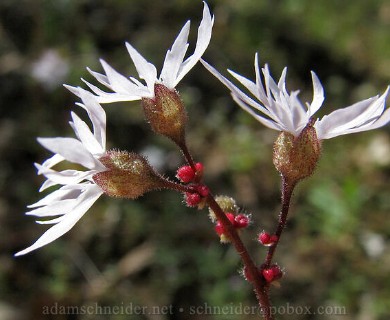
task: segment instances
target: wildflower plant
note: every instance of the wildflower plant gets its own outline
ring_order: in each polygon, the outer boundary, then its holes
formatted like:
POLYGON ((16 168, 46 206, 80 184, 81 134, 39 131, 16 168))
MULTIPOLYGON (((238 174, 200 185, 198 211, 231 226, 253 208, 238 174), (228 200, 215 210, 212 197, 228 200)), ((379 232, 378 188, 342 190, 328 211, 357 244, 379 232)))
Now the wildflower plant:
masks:
POLYGON ((275 229, 270 232, 252 224, 251 215, 244 213, 231 196, 215 195, 205 181, 207 170, 202 163, 195 160, 186 143, 186 125, 189 117, 185 106, 176 87, 186 74, 200 61, 210 42, 214 20, 206 3, 204 3, 203 15, 198 31, 194 52, 186 58, 190 22, 185 24, 167 53, 159 77, 155 66, 149 62, 130 44, 125 44, 138 73, 138 77, 126 77, 116 71, 106 61, 100 60, 105 74, 89 70, 95 79, 109 91, 105 91, 97 85, 84 81, 89 89, 65 85, 68 89, 80 98, 82 102, 77 104, 87 112, 93 129, 72 112, 70 124, 77 138, 38 138, 39 143, 54 154, 42 164, 36 164, 39 174, 46 177, 40 191, 53 187, 60 186, 36 203, 29 206, 32 210, 26 213, 42 219, 40 224, 54 224, 34 244, 15 254, 20 256, 42 247, 57 239, 71 229, 91 207, 102 194, 117 198, 135 199, 151 191, 167 189, 181 193, 187 206, 203 210, 208 214, 216 234, 221 242, 232 245, 241 259, 244 278, 252 285, 262 311, 261 316, 267 320, 274 319, 271 311, 270 292, 271 284, 284 276, 284 269, 273 260, 287 221, 292 195, 297 183, 313 174, 321 155, 321 141, 342 135, 375 129, 390 123, 390 112, 385 105, 389 88, 380 96, 376 96, 332 112, 321 119, 315 118, 315 114, 321 107, 325 99, 323 87, 317 75, 312 71, 313 97, 311 103, 303 104, 299 99, 297 91, 289 92, 286 85, 286 68, 278 81, 273 80, 267 64, 260 70, 257 53, 255 57, 255 81, 250 80, 230 70, 231 81, 203 59, 201 64, 229 89, 232 97, 237 104, 266 127, 280 132, 274 144, 273 163, 281 177, 281 208, 275 229), (101 104, 140 100, 148 124, 155 133, 166 137, 174 142, 182 154, 185 162, 177 171, 175 179, 168 178, 151 166, 146 158, 134 152, 106 149, 106 114, 101 104), (258 245, 268 248, 263 261, 254 260, 240 236, 249 226, 258 230, 258 245), (78 169, 67 169, 58 172, 55 167, 63 161, 78 164, 78 169))

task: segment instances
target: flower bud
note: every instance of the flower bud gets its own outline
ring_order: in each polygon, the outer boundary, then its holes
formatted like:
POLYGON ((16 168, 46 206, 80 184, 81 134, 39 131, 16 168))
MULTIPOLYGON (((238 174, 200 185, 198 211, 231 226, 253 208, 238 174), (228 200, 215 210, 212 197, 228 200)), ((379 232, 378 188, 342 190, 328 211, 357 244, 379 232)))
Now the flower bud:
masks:
POLYGON ((176 177, 181 181, 184 183, 188 183, 192 181, 195 177, 195 173, 191 166, 187 165, 179 168, 177 171, 176 177))
POLYGON ((258 237, 258 241, 263 245, 268 247, 269 246, 273 245, 274 243, 278 241, 278 237, 275 235, 271 235, 268 233, 264 231, 260 233, 258 237))
POLYGON ((200 180, 201 179, 203 175, 204 167, 202 163, 199 162, 195 164, 196 172, 197 173, 195 173, 197 177, 200 180))
POLYGON ((225 233, 225 229, 221 222, 219 221, 218 220, 215 226, 215 230, 217 234, 220 238, 220 242, 223 243, 230 243, 230 239, 229 238, 225 233))
POLYGON ((309 176, 313 173, 320 156, 321 148, 320 142, 317 137, 312 121, 305 127, 297 138, 290 133, 286 132, 281 132, 274 145, 273 158, 273 162, 276 168, 281 174, 285 178, 292 182, 296 182, 309 176))
POLYGON ((201 195, 197 193, 191 193, 187 192, 186 194, 185 192, 185 202, 188 207, 195 207, 199 205, 201 203, 202 199, 201 195))
POLYGON ((264 269, 262 272, 263 276, 267 282, 272 282, 273 278, 274 278, 273 271, 272 269, 264 269))
POLYGON ((165 187, 165 180, 160 175, 156 173, 145 158, 135 153, 131 153, 124 151, 109 151, 98 160, 109 170, 95 174, 93 177, 94 182, 109 196, 125 198, 131 199, 135 199, 147 192, 165 187))
POLYGON ((250 222, 250 218, 246 215, 242 214, 237 214, 239 215, 235 216, 234 223, 235 228, 240 229, 248 227, 248 226, 250 222))
MULTIPOLYGON (((229 237, 227 236, 225 228, 221 222, 219 221, 216 222, 215 230, 218 235, 220 238, 220 242, 223 243, 229 243, 230 241, 229 237)), ((226 213, 226 216, 230 222, 231 223, 234 225, 235 221, 235 217, 234 214, 230 213, 226 213)))
POLYGON ((283 276, 283 272, 280 267, 276 264, 275 264, 270 267, 262 270, 262 274, 265 279, 268 283, 270 283, 279 279, 283 276))
MULTIPOLYGON (((248 227, 250 220, 249 216, 242 214, 235 215, 232 213, 225 213, 226 216, 230 222, 236 230, 242 229, 248 227)), ((230 240, 227 234, 224 226, 221 222, 221 221, 217 220, 215 228, 216 233, 220 236, 220 240, 222 243, 226 243, 230 242, 230 240)))
MULTIPOLYGON (((217 221, 216 225, 215 226, 215 230, 219 236, 225 233, 225 228, 221 222, 222 221, 217 221)), ((230 223, 234 225, 234 218, 235 218, 234 214, 230 213, 225 213, 226 217, 229 219, 230 223)))
POLYGON ((207 197, 208 196, 210 192, 209 188, 205 185, 200 184, 196 186, 196 189, 199 194, 203 197, 207 197))
POLYGON ((222 236, 220 235, 224 234, 225 230, 221 222, 219 221, 218 221, 215 226, 215 230, 217 234, 217 235, 222 236))
POLYGON ((202 177, 204 168, 202 163, 196 163, 195 165, 195 169, 194 169, 189 165, 185 165, 177 169, 176 176, 182 183, 187 183, 191 182, 195 180, 200 181, 202 177))
POLYGON ((187 115, 183 104, 177 92, 177 91, 169 89, 165 86, 161 84, 155 84, 154 89, 155 93, 155 98, 142 98, 142 104, 146 119, 150 124, 153 131, 169 138, 179 145, 184 144, 185 128, 187 119, 187 115))

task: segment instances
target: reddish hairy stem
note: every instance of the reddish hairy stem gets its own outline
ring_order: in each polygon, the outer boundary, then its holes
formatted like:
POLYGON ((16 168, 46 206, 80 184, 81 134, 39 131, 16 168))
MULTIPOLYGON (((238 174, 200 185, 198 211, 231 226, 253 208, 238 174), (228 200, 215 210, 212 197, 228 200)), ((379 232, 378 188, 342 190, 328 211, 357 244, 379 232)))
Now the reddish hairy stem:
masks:
POLYGON ((277 240, 269 247, 267 255, 265 260, 264 267, 267 268, 271 265, 275 250, 280 240, 281 235, 286 225, 288 215, 292 196, 294 189, 296 185, 297 181, 292 181, 294 182, 289 181, 284 177, 282 177, 282 205, 281 210, 279 216, 279 220, 278 225, 274 234, 277 236, 277 240))
MULTIPOLYGON (((218 219, 223 226, 226 234, 240 256, 243 263, 251 279, 255 294, 260 306, 264 320, 273 320, 273 317, 271 313, 271 304, 269 298, 269 285, 261 276, 257 267, 250 256, 246 248, 236 230, 212 195, 211 192, 206 198, 207 203, 218 219)), ((177 143, 183 154, 187 162, 196 173, 195 163, 184 140, 184 143, 177 143)))
MULTIPOLYGON (((240 257, 251 279, 254 290, 265 320, 272 320, 271 307, 268 293, 269 289, 268 285, 261 276, 257 267, 250 256, 246 248, 236 230, 216 201, 210 193, 206 198, 207 203, 218 219, 222 224, 227 235, 240 257)), ((187 186, 167 180, 165 187, 174 190, 181 192, 195 192, 191 186, 187 186)))
POLYGON ((195 173, 196 171, 195 163, 192 157, 190 152, 189 151, 185 142, 184 140, 184 143, 177 143, 177 144, 181 150, 187 162, 194 171, 195 173))
MULTIPOLYGON (((258 269, 249 254, 238 233, 223 211, 210 193, 206 198, 207 203, 223 226, 226 234, 240 256, 243 263, 248 273, 251 278, 251 282, 254 288, 255 293, 260 306, 264 320, 273 320, 273 317, 271 313, 271 305, 269 297, 269 285, 262 277, 258 269)), ((276 241, 271 247, 270 245, 263 268, 267 268, 271 265, 273 257, 281 236, 286 224, 291 202, 291 198, 296 185, 298 181, 290 181, 283 177, 282 180, 282 205, 280 213, 278 225, 274 234, 278 237, 276 241)), ((181 192, 197 192, 194 188, 169 181, 166 181, 166 187, 181 192)), ((194 165, 194 163, 187 148, 182 148, 183 153, 188 163, 194 165)))
POLYGON ((212 209, 218 220, 221 222, 228 237, 231 242, 240 256, 243 263, 252 280, 251 281, 254 288, 255 293, 258 300, 265 320, 272 320, 273 318, 271 314, 271 307, 268 292, 268 285, 261 276, 255 264, 249 254, 246 248, 236 230, 216 201, 212 195, 208 195, 207 200, 208 205, 212 209))
POLYGON ((194 193, 197 191, 191 186, 185 185, 168 180, 165 180, 164 183, 164 188, 174 190, 183 193, 194 193))

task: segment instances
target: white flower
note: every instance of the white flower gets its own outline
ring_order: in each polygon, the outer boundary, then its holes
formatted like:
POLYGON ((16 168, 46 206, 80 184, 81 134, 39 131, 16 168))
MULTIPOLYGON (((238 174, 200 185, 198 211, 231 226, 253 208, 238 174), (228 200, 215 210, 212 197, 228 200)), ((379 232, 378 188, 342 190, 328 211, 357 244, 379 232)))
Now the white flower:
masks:
POLYGON ((77 104, 86 110, 93 125, 93 134, 85 122, 80 119, 75 113, 71 113, 73 121, 70 123, 78 139, 65 137, 45 138, 38 138, 39 143, 55 154, 41 165, 35 163, 39 174, 45 175, 46 179, 39 191, 43 191, 52 186, 60 185, 61 187, 34 204, 28 206, 31 210, 25 214, 47 219, 36 222, 42 224, 55 224, 46 231, 33 245, 15 254, 15 256, 23 255, 50 243, 69 231, 103 193, 102 189, 94 183, 92 178, 95 173, 107 170, 98 159, 106 152, 106 115, 103 109, 96 101, 92 94, 81 89, 80 92, 83 103, 77 104), (85 171, 79 170, 70 170, 56 171, 51 168, 64 160, 78 164, 89 169, 85 171))
MULTIPOLYGON (((284 69, 277 84, 271 76, 268 65, 261 69, 264 79, 264 85, 262 80, 256 53, 255 58, 255 72, 256 78, 254 82, 230 70, 229 73, 249 91, 250 95, 245 93, 206 62, 201 60, 204 66, 227 87, 231 90, 232 97, 241 107, 253 116, 260 122, 271 129, 288 132, 297 137, 313 116, 320 108, 324 100, 324 91, 320 81, 314 72, 311 72, 313 85, 313 99, 311 103, 302 104, 298 97, 298 91, 288 92, 285 83, 287 68, 284 69)), ((346 134, 370 130, 383 126, 390 121, 390 109, 385 110, 386 97, 389 91, 389 86, 383 95, 369 98, 342 109, 334 111, 320 120, 316 120, 314 126, 319 140, 327 139, 346 134)))
MULTIPOLYGON (((142 57, 134 47, 127 43, 126 46, 131 58, 134 63, 140 78, 144 80, 145 84, 133 77, 127 78, 116 71, 102 59, 100 61, 105 72, 105 75, 92 71, 88 69, 91 74, 102 84, 114 92, 104 92, 97 87, 88 82, 83 80, 96 95, 96 98, 99 103, 108 103, 122 101, 131 101, 154 97, 154 84, 159 83, 165 85, 168 89, 173 89, 181 80, 194 66, 200 59, 207 47, 210 41, 214 19, 211 15, 207 5, 204 1, 203 18, 198 29, 198 35, 195 49, 193 54, 184 60, 185 55, 189 45, 187 42, 190 28, 190 21, 187 21, 174 42, 170 50, 167 51, 161 73, 158 78, 155 66, 142 57)), ((74 87, 65 86, 76 95, 80 95, 80 90, 74 87)))

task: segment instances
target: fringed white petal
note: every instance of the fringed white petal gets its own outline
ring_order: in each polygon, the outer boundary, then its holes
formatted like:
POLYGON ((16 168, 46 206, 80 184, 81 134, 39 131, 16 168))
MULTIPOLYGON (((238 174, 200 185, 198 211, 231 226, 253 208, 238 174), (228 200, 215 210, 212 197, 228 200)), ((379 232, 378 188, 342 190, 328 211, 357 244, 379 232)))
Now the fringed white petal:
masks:
POLYGON ((58 223, 53 226, 44 233, 34 244, 27 248, 15 254, 15 256, 21 256, 48 244, 52 242, 60 237, 71 229, 81 218, 86 212, 101 195, 103 192, 97 185, 92 185, 84 191, 77 200, 77 203, 73 210, 57 220, 58 223))
POLYGON ((353 133, 375 129, 385 125, 389 122, 389 110, 385 110, 386 104, 386 98, 389 91, 389 86, 386 91, 379 97, 373 97, 356 103, 346 108, 336 110, 316 122, 315 126, 317 133, 318 139, 327 139, 346 134, 353 133))
POLYGON ((261 116, 255 112, 254 112, 252 108, 249 107, 246 103, 236 96, 232 94, 232 96, 234 100, 238 105, 250 114, 257 120, 264 125, 271 129, 278 130, 283 130, 283 128, 279 126, 279 124, 278 123, 274 121, 261 116))
MULTIPOLYGON (((65 158, 58 154, 54 154, 54 155, 43 162, 41 166, 45 168, 50 168, 61 162, 65 160, 65 158)), ((42 174, 39 172, 38 170, 38 174, 42 174)))
POLYGON ((154 96, 154 86, 157 81, 157 71, 154 65, 150 63, 140 54, 138 52, 135 48, 128 43, 126 43, 127 49, 135 66, 140 78, 145 80, 149 92, 149 96, 144 96, 151 98, 154 96))
POLYGON ((72 138, 64 137, 57 137, 53 138, 37 138, 38 142, 47 149, 54 153, 57 153, 64 157, 67 161, 79 164, 87 168, 92 169, 96 167, 97 161, 86 149, 80 141, 76 139, 72 138))
POLYGON ((57 171, 47 168, 42 167, 37 163, 37 167, 40 173, 40 174, 44 175, 47 179, 57 184, 65 185, 72 184, 77 184, 84 180, 88 180, 93 174, 97 172, 96 170, 87 171, 69 170, 57 171))
POLYGON ((102 59, 100 61, 103 68, 105 72, 110 85, 110 88, 114 91, 121 94, 128 95, 134 95, 135 92, 138 92, 138 87, 131 82, 124 76, 122 75, 114 69, 106 62, 102 59))
POLYGON ((214 22, 214 18, 211 14, 209 8, 204 1, 203 15, 202 20, 200 24, 198 29, 198 33, 196 45, 194 53, 184 61, 181 65, 177 75, 174 83, 172 84, 174 88, 182 79, 195 65, 200 59, 203 54, 209 45, 212 33, 212 29, 214 22))
POLYGON ((308 112, 309 117, 311 117, 320 109, 325 98, 324 95, 324 90, 322 85, 319 79, 316 74, 312 71, 311 71, 313 86, 313 98, 312 102, 308 107, 308 112))
POLYGON ((33 215, 39 217, 43 217, 56 216, 63 215, 70 211, 74 208, 77 203, 77 199, 64 199, 66 200, 54 201, 44 206, 26 212, 26 215, 33 215))
POLYGON ((73 122, 70 122, 70 123, 74 130, 77 136, 81 142, 85 147, 91 154, 101 156, 104 152, 105 151, 102 145, 98 142, 96 138, 91 131, 86 123, 79 118, 74 112, 71 112, 71 117, 72 115, 73 122))
POLYGON ((188 46, 187 42, 190 28, 190 22, 188 21, 183 27, 173 44, 171 49, 167 51, 163 66, 160 77, 160 81, 167 87, 170 89, 174 88, 176 84, 175 82, 181 65, 184 59, 188 46))
POLYGON ((91 121, 92 122, 94 135, 104 151, 106 148, 106 114, 104 110, 96 100, 94 96, 89 92, 85 90, 82 90, 80 96, 83 103, 76 103, 80 106, 86 110, 91 121))
POLYGON ((66 189, 63 187, 59 189, 54 191, 35 203, 27 206, 29 208, 35 208, 47 205, 53 202, 59 201, 62 200, 71 199, 76 197, 76 195, 80 194, 80 190, 76 190, 76 194, 74 189, 66 189))

